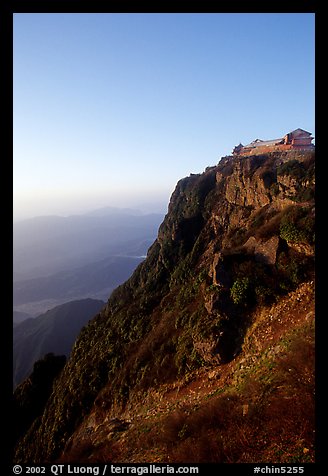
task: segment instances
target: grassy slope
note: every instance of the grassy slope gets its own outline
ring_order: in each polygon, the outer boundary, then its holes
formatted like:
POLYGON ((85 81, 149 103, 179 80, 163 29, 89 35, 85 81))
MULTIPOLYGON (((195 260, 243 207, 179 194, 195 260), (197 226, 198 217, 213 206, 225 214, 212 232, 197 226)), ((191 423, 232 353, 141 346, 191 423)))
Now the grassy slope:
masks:
POLYGON ((236 359, 227 364, 197 371, 185 379, 161 386, 145 395, 138 402, 116 415, 109 414, 97 424, 97 414, 93 414, 79 429, 69 444, 61 461, 98 462, 104 461, 125 462, 236 462, 314 462, 314 290, 313 281, 303 284, 276 304, 259 309, 252 314, 252 323, 247 332, 241 353, 236 359))

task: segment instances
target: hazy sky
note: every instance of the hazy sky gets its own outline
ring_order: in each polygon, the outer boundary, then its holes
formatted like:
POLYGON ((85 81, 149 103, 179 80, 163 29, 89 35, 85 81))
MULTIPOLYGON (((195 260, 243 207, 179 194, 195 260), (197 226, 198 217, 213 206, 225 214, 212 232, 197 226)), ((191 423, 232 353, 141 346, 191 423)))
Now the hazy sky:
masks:
POLYGON ((68 214, 105 206, 137 206, 152 201, 155 211, 161 202, 166 205, 177 181, 188 174, 202 172, 208 165, 214 165, 239 142, 247 143, 257 138, 268 139, 279 137, 299 127, 314 133, 314 14, 274 14, 224 13, 198 14, 20 14, 14 14, 14 217, 19 218, 42 214, 68 214))

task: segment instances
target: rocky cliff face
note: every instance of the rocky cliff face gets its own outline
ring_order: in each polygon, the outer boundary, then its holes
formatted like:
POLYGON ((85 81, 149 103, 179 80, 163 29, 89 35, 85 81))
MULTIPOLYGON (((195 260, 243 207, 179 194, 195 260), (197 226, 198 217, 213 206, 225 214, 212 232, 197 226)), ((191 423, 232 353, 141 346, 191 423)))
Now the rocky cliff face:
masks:
MULTIPOLYGON (((241 355, 246 361, 250 357, 244 353, 245 343, 251 339, 250 333, 256 316, 278 303, 305 282, 313 282, 314 238, 314 151, 300 153, 286 152, 244 157, 224 157, 217 166, 208 168, 204 173, 180 180, 172 196, 167 214, 159 230, 157 239, 149 250, 147 257, 127 282, 115 290, 105 308, 84 328, 75 344, 71 357, 56 382, 42 418, 35 421, 27 433, 17 444, 15 461, 34 463, 54 460, 60 456, 65 448, 64 457, 69 458, 86 428, 107 427, 106 438, 98 433, 97 445, 110 444, 113 433, 127 430, 132 421, 126 415, 133 415, 136 423, 143 404, 158 388, 173 388, 178 383, 190 381, 204 369, 217 375, 236 363, 241 355)), ((79 451, 79 458, 88 456, 88 461, 95 461, 95 448, 79 451)), ((185 438, 192 438, 187 431, 185 438)), ((217 460, 224 460, 222 454, 217 460)))

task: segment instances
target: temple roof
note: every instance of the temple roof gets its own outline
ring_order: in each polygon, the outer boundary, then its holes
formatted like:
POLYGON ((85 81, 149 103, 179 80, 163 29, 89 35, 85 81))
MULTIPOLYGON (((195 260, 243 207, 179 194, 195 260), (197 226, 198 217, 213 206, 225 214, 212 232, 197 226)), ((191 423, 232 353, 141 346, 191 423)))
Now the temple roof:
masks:
POLYGON ((294 130, 289 133, 289 134, 294 135, 298 135, 304 133, 310 136, 311 136, 311 133, 307 131, 300 128, 298 128, 294 130))
POLYGON ((249 144, 247 145, 245 145, 245 147, 249 147, 266 146, 272 146, 280 143, 285 139, 281 138, 277 138, 279 139, 269 140, 263 141, 259 139, 257 139, 249 144))

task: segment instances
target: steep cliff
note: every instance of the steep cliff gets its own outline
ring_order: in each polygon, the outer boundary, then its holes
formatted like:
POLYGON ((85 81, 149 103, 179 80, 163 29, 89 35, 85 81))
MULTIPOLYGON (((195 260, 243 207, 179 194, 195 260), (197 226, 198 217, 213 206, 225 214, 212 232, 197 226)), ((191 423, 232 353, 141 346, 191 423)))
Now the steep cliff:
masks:
MULTIPOLYGON (((151 404, 156 419, 168 415, 153 397, 156 393, 165 400, 175 388, 181 388, 199 380, 199 388, 211 388, 211 392, 200 392, 205 399, 190 407, 170 436, 165 436, 165 454, 155 455, 148 451, 147 456, 151 461, 188 460, 188 450, 175 454, 170 445, 175 437, 185 446, 193 441, 200 404, 204 415, 212 412, 206 406, 211 402, 216 405, 217 424, 209 421, 205 429, 203 446, 217 428, 226 428, 222 410, 225 404, 232 410, 246 404, 241 397, 241 386, 250 383, 240 369, 259 365, 253 398, 261 399, 271 385, 272 389, 294 386, 291 395, 287 392, 280 399, 290 398, 297 386, 282 376, 264 387, 263 355, 271 355, 270 366, 284 367, 283 356, 293 355, 292 345, 299 345, 298 339, 305 339, 308 352, 312 353, 313 341, 308 342, 313 319, 314 239, 314 152, 290 152, 242 157, 224 157, 216 167, 208 167, 203 173, 179 180, 171 199, 168 211, 145 261, 139 266, 129 280, 113 292, 106 306, 82 331, 74 346, 71 356, 55 383, 43 415, 35 421, 16 447, 15 462, 43 462, 60 458, 94 461, 108 458, 119 461, 123 457, 114 444, 123 433, 127 439, 136 430, 154 431, 139 422, 147 401, 147 413, 151 404), (307 303, 307 314, 299 306, 294 294, 298 292, 307 303), (277 310, 284 299, 292 319, 277 310), (265 342, 266 336, 272 336, 270 343, 265 342), (275 333, 271 315, 278 329, 275 333), (288 334, 288 344, 281 342, 288 334)), ((306 423, 306 431, 299 435, 301 460, 309 458, 312 412, 306 423)), ((305 396, 312 402, 311 359, 304 360, 301 355, 298 371, 307 375, 305 396)), ((231 461, 256 461, 259 449, 238 456, 231 454, 231 461)), ((254 432, 259 418, 272 418, 263 406, 263 415, 256 414, 249 426, 254 432)), ((219 447, 212 451, 214 461, 225 461, 228 457, 219 447)), ((199 449, 199 461, 206 458, 199 449)), ((243 415, 248 415, 248 406, 244 406, 243 415)), ((134 456, 140 460, 145 456, 140 453, 134 456)))

